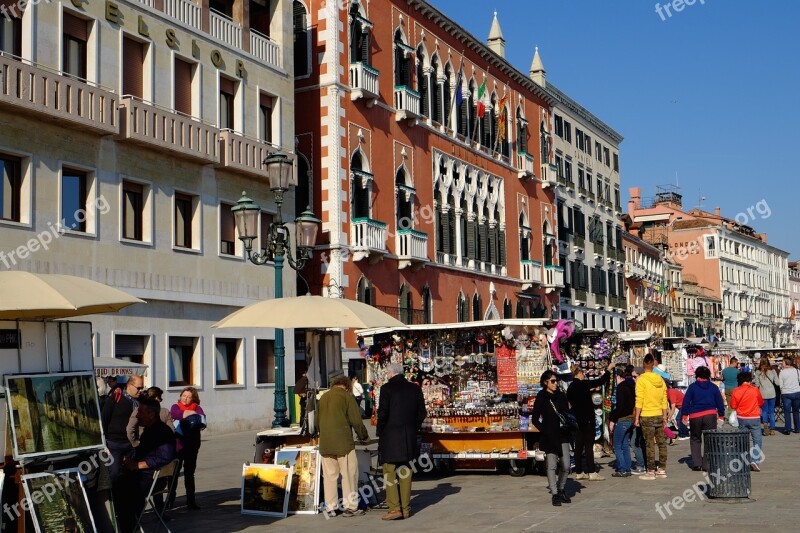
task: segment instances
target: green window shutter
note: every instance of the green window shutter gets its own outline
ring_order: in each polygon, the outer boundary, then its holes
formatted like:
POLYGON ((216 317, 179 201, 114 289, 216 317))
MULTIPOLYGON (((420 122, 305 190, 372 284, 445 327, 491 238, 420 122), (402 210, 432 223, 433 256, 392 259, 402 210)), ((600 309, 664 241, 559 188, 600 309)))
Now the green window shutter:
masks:
POLYGON ((506 247, 505 232, 499 231, 498 229, 499 260, 499 264, 502 266, 507 266, 506 247))
POLYGON ((467 223, 466 238, 467 236, 467 257, 470 259, 476 259, 476 230, 475 226, 477 221, 472 220, 468 220, 467 223))

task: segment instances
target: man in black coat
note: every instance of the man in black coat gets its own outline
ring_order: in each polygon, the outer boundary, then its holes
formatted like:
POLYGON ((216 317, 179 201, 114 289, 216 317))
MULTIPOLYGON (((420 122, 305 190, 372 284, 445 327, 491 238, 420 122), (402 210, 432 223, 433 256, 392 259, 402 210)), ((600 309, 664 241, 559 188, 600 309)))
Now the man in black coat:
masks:
POLYGON ((385 520, 393 520, 410 517, 411 512, 410 501, 411 497, 412 467, 408 464, 417 459, 419 452, 417 438, 420 427, 426 416, 426 412, 423 395, 420 387, 407 381, 404 376, 402 365, 391 364, 387 366, 387 382, 380 388, 377 428, 377 435, 379 439, 379 447, 383 463, 383 470, 386 487, 386 500, 390 511, 381 518, 385 520))

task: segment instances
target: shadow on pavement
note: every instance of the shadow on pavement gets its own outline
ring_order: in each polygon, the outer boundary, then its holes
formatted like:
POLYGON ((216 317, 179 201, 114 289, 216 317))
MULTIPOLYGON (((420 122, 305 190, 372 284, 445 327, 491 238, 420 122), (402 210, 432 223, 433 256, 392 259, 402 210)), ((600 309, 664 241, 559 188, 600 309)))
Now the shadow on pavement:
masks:
POLYGON ((440 483, 432 489, 418 490, 412 490, 412 509, 415 514, 426 508, 434 505, 440 502, 447 497, 453 495, 457 494, 462 491, 460 487, 455 487, 450 483, 440 483))

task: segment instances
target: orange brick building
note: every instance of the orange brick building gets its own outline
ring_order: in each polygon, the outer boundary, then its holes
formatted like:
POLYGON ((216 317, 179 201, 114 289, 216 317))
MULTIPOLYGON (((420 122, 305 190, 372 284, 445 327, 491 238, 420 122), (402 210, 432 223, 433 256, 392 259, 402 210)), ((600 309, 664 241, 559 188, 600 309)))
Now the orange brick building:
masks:
MULTIPOLYGON (((496 17, 485 45, 429 4, 420 0, 359 1, 336 8, 335 3, 311 4, 295 1, 296 147, 300 180, 297 207, 309 202, 324 221, 311 283, 312 292, 325 294, 334 288, 347 298, 371 303, 408 323, 446 323, 508 317, 558 317, 558 294, 563 285, 563 266, 559 265, 553 187, 543 186, 543 179, 554 181, 554 159, 551 138, 553 98, 541 84, 545 74, 538 54, 529 74, 522 74, 504 59, 504 40, 496 17)), ((357 353, 354 337, 345 337, 345 359, 357 353)))

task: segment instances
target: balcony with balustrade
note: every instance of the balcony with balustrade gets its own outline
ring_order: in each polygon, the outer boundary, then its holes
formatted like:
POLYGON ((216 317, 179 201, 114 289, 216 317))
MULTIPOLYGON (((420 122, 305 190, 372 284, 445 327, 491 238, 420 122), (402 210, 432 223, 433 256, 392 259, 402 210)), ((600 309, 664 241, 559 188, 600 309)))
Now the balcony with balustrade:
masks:
POLYGON ((626 278, 635 279, 642 279, 646 276, 646 272, 644 268, 640 265, 633 263, 626 262, 624 268, 624 274, 626 278))
POLYGON ((351 63, 349 72, 350 76, 351 96, 352 102, 363 98, 368 108, 372 107, 379 97, 379 71, 363 62, 351 63))
POLYGON ((353 252, 353 261, 357 262, 366 258, 372 265, 384 257, 388 252, 386 245, 387 237, 387 226, 385 223, 365 217, 361 218, 352 219, 351 224, 351 240, 350 244, 353 252))
POLYGON ((210 22, 209 33, 215 39, 238 49, 242 49, 242 26, 227 16, 212 9, 210 12, 210 22))
POLYGON ((399 122, 404 120, 408 121, 410 125, 415 125, 417 119, 421 116, 420 111, 420 94, 407 86, 395 86, 394 93, 395 121, 399 122))
POLYGON ((215 127, 208 125, 190 117, 162 109, 132 97, 126 97, 121 100, 119 111, 119 139, 147 146, 148 148, 172 154, 203 163, 219 164, 220 160, 220 131, 215 127))
POLYGON ((163 8, 166 15, 173 19, 189 26, 199 31, 201 28, 201 16, 202 12, 201 5, 191 0, 163 0, 163 8))
POLYGON ((111 91, 72 77, 61 75, 53 70, 28 62, 24 62, 7 55, 0 55, 0 106, 15 115, 31 117, 68 124, 78 130, 90 131, 100 135, 116 134, 118 130, 118 121, 117 108, 119 101, 118 96, 111 91))
POLYGON ((254 30, 250 29, 249 33, 250 37, 250 53, 267 64, 278 69, 282 69, 282 51, 280 45, 269 37, 254 30))
POLYGON ((524 151, 517 152, 517 159, 518 179, 532 178, 535 177, 534 168, 534 160, 532 155, 524 151))
POLYGON ((520 260, 520 276, 523 282, 522 289, 525 290, 537 285, 541 285, 543 280, 542 263, 532 260, 520 260))
POLYGON ((664 317, 668 316, 670 309, 667 305, 662 303, 648 300, 644 301, 644 308, 647 314, 655 316, 664 317))
POLYGON ((555 265, 545 265, 543 268, 544 272, 543 281, 543 285, 546 289, 547 294, 556 290, 564 287, 564 271, 563 267, 555 265))
POLYGON ((220 131, 220 159, 217 168, 225 168, 235 172, 263 179, 265 175, 265 169, 261 166, 265 158, 276 151, 276 147, 269 143, 245 137, 230 130, 220 131))
POLYGON ((398 269, 401 270, 410 267, 415 271, 421 269, 428 261, 427 253, 428 239, 428 234, 411 229, 399 229, 395 237, 395 252, 399 260, 398 269))
POLYGON ((541 172, 542 188, 552 187, 556 187, 561 180, 557 175, 557 167, 555 164, 543 163, 541 166, 541 172))

